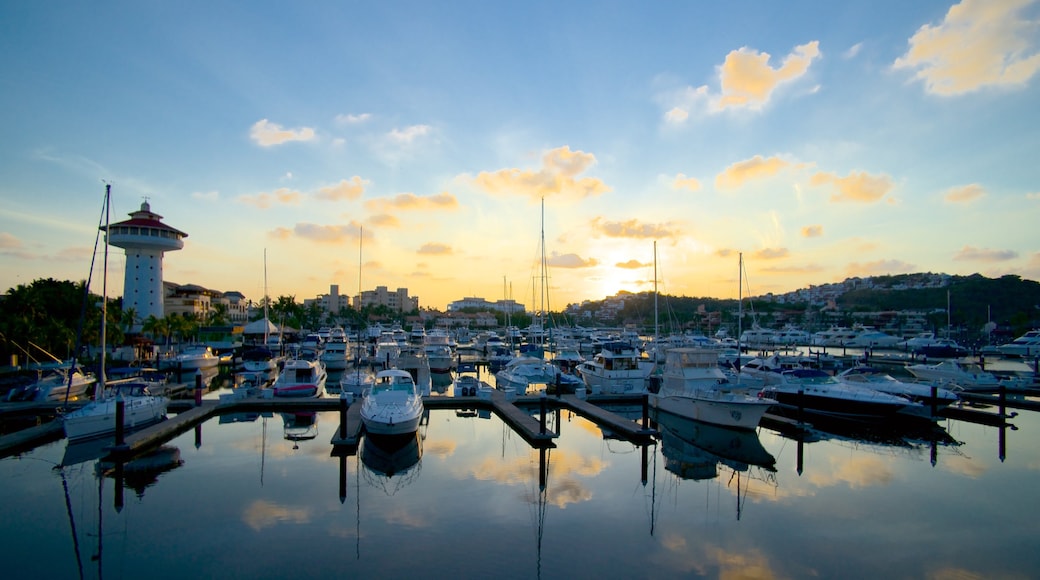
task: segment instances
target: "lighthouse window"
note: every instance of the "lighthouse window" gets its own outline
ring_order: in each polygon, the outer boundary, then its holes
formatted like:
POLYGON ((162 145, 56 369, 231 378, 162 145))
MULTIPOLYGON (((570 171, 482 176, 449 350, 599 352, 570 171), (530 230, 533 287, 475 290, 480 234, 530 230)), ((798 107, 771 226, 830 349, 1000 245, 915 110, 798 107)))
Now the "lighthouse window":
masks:
POLYGON ((138 235, 139 231, 139 228, 137 227, 130 227, 129 229, 129 233, 132 235, 138 235))
POLYGON ((150 229, 150 236, 154 237, 158 237, 158 231, 154 229, 150 229))

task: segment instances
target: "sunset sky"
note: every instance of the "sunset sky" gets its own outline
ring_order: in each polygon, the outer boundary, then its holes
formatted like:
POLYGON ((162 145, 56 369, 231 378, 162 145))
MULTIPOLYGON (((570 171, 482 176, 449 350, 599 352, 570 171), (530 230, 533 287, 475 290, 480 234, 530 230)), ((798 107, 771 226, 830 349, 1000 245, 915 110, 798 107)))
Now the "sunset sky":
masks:
MULTIPOLYGON (((188 233, 184 248, 165 257, 165 280, 263 297, 266 248, 269 295, 312 298, 336 284, 349 295, 378 286, 407 287, 423 307, 441 308, 467 295, 537 304, 543 197, 550 308, 618 292, 653 290, 656 240, 658 289, 671 295, 736 297, 739 253, 744 254, 747 294, 778 293, 855 276, 925 272, 1040 277, 1040 3, 1034 0, 791 2, 513 2, 146 2, 3 2, 0 7, 0 291, 41 278, 86 279, 106 182, 113 184, 112 221, 123 220, 146 199, 167 224, 188 233)), ((121 295, 123 250, 112 250, 108 294, 121 295)))

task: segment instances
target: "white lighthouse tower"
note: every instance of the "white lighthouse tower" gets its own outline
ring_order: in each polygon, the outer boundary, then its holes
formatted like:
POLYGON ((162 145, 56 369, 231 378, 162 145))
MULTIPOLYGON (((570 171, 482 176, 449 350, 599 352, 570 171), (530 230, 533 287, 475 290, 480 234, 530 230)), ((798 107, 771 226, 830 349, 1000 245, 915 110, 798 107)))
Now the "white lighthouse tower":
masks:
POLYGON ((126 258, 123 298, 123 311, 133 308, 136 313, 135 326, 150 316, 164 318, 163 265, 164 252, 182 249, 187 234, 162 223, 162 216, 152 212, 147 201, 142 202, 140 210, 129 214, 131 219, 108 226, 108 243, 125 250, 126 258))

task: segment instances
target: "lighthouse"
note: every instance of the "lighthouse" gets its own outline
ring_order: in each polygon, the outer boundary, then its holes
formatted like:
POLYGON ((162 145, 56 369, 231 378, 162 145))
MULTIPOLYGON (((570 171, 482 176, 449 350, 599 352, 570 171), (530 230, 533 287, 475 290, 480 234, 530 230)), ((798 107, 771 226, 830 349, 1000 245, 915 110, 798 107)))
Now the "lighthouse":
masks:
POLYGON ((160 319, 164 317, 163 258, 165 252, 183 249, 186 234, 161 222, 162 216, 152 212, 146 199, 141 205, 140 210, 130 213, 131 219, 109 225, 107 233, 108 243, 125 250, 126 258, 123 297, 123 311, 133 308, 136 313, 134 327, 150 315, 160 319))

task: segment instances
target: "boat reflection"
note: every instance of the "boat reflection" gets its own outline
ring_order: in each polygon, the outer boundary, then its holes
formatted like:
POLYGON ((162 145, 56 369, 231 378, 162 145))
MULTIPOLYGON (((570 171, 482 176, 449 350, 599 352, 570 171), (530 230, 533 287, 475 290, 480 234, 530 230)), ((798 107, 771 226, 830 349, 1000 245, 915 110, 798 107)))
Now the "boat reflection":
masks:
POLYGON ((318 434, 318 419, 316 411, 300 411, 296 412, 282 412, 281 415, 284 423, 283 432, 284 439, 290 441, 294 442, 293 449, 298 449, 300 441, 312 440, 316 438, 318 434))
POLYGON ((98 468, 104 476, 115 479, 118 486, 122 476, 122 484, 125 488, 134 490, 138 498, 143 498, 146 489, 157 484, 160 476, 183 465, 184 461, 181 457, 181 452, 179 448, 171 445, 164 445, 152 451, 121 464, 105 461, 99 462, 98 468))
POLYGON ((417 430, 406 434, 388 435, 365 434, 360 452, 360 459, 365 468, 366 481, 392 495, 416 478, 421 468, 422 438, 417 430), (393 486, 389 483, 396 478, 393 486))
POLYGON ((684 479, 704 480, 717 477, 719 464, 737 471, 746 472, 752 467, 759 467, 774 472, 775 459, 762 445, 755 431, 732 429, 683 417, 666 412, 659 411, 650 415, 658 425, 662 444, 662 453, 666 460, 666 469, 684 479))

